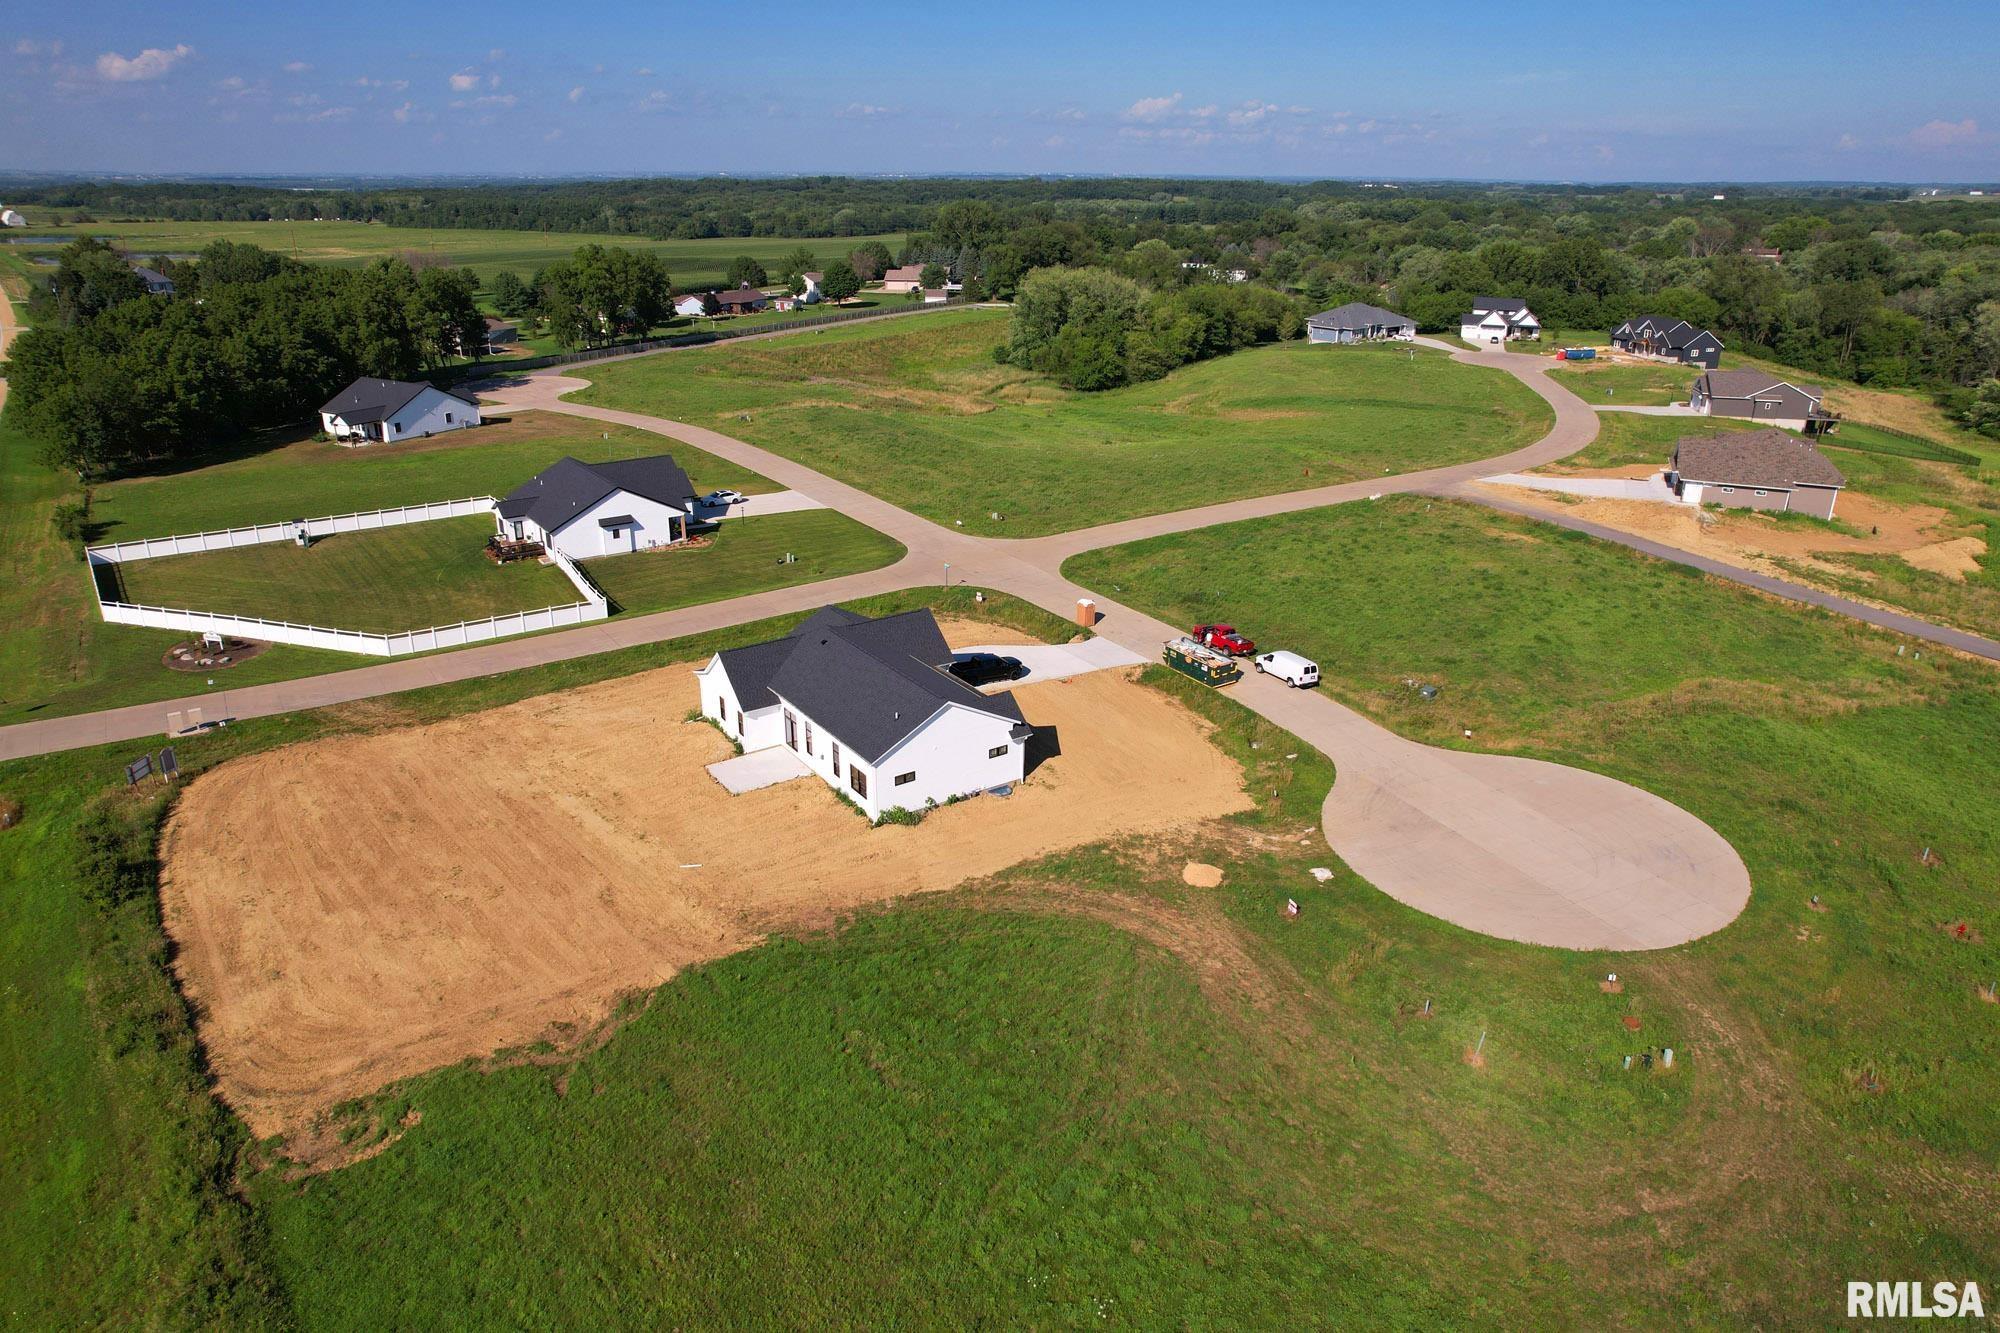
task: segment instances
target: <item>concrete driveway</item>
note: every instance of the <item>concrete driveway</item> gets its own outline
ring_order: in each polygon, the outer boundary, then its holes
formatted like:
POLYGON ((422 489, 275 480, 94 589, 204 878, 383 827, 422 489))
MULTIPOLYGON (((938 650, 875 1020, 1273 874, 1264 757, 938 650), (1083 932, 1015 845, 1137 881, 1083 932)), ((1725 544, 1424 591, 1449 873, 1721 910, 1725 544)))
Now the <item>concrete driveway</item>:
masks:
POLYGON ((782 490, 777 492, 749 495, 743 503, 727 506, 714 506, 697 503, 693 517, 697 523, 719 522, 724 520, 823 509, 828 506, 798 490, 782 490))
POLYGON ((1544 476, 1536 474, 1509 473, 1483 478, 1483 482, 1590 497, 1672 503, 1681 502, 1668 485, 1663 472, 1645 478, 1629 479, 1544 476))
POLYGON ((1155 659, 1139 654, 1105 637, 1095 637, 1076 644, 1054 645, 982 645, 958 649, 959 656, 982 651, 1021 659, 1026 674, 1016 681, 996 683, 988 690, 1003 690, 1017 685, 1069 678, 1101 670, 1145 664, 1155 659))

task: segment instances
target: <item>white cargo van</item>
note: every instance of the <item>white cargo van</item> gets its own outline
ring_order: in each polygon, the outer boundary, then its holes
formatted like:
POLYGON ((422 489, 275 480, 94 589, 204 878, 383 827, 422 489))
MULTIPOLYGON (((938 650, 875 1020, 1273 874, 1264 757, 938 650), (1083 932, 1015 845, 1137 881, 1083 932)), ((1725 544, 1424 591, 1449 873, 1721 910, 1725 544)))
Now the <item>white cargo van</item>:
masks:
POLYGON ((1254 659, 1255 669, 1261 674, 1269 674, 1285 681, 1294 688, 1316 685, 1319 680, 1319 668, 1315 662, 1295 653, 1280 650, 1257 655, 1254 659))

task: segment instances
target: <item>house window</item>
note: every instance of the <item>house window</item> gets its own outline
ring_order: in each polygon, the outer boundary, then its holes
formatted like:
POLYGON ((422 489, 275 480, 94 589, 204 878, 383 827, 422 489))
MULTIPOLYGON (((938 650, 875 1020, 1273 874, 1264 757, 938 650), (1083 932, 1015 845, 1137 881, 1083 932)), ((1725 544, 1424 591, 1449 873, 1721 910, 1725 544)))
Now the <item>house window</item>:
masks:
POLYGON ((402 430, 400 423, 392 423, 391 428, 394 432, 400 434, 402 430))
POLYGON ((1010 751, 1010 746, 1006 745, 1002 745, 991 748, 988 753, 989 759, 994 759, 1006 757, 1010 751))
POLYGON ((895 786, 900 786, 908 784, 914 781, 916 776, 914 770, 897 775, 893 781, 895 786))
POLYGON ((1733 493, 1735 488, 1732 486, 1724 486, 1720 489, 1726 494, 1733 493))
POLYGON ((809 757, 812 752, 814 731, 812 722, 807 718, 804 729, 805 751, 809 757))
POLYGON ((453 421, 453 413, 447 411, 444 416, 444 419, 447 424, 451 424, 453 421))
POLYGON ((1758 489, 1754 491, 1754 495, 1761 497, 1767 495, 1767 491, 1763 489, 1758 489))
POLYGON ((868 793, 867 777, 859 767, 850 767, 849 774, 849 781, 851 789, 860 797, 866 800, 868 793))
POLYGON ((796 751, 798 747, 797 726, 796 719, 791 710, 787 709, 783 713, 785 744, 796 751))
POLYGON ((831 750, 831 762, 833 776, 838 779, 841 773, 841 753, 840 744, 836 741, 830 742, 831 750))

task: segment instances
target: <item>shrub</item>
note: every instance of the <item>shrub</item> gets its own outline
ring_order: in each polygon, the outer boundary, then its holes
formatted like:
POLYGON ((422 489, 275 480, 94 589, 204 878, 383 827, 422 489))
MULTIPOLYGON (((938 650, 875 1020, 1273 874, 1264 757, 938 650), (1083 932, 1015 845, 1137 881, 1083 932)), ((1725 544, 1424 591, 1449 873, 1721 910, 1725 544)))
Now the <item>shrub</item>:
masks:
POLYGON ((136 819, 116 808, 116 798, 105 798, 87 809, 77 825, 77 873, 85 899, 101 910, 110 911, 151 891, 156 876, 155 839, 157 803, 147 806, 147 817, 136 819))

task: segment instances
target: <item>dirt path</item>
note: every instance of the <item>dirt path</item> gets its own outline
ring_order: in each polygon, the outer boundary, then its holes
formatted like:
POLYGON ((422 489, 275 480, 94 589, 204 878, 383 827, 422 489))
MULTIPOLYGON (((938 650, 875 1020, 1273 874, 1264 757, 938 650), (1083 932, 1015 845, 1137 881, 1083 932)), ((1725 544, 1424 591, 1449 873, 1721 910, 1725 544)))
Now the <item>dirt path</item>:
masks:
POLYGON ((768 931, 823 926, 857 906, 951 886, 1064 848, 1124 835, 1159 833, 1248 807, 1239 769, 1207 743, 1208 724, 1119 671, 1018 689, 1025 715, 1061 748, 1007 799, 987 798, 937 810, 919 826, 872 829, 817 781, 801 780, 731 798, 703 769, 731 749, 713 727, 683 720, 698 698, 689 666, 648 672, 433 725, 308 743, 234 760, 190 784, 163 838, 162 904, 182 987, 196 1003, 221 1093, 259 1135, 302 1131, 324 1109, 425 1069, 542 1039, 575 1040, 606 1016, 623 993, 658 985, 686 966, 753 945, 768 931))

